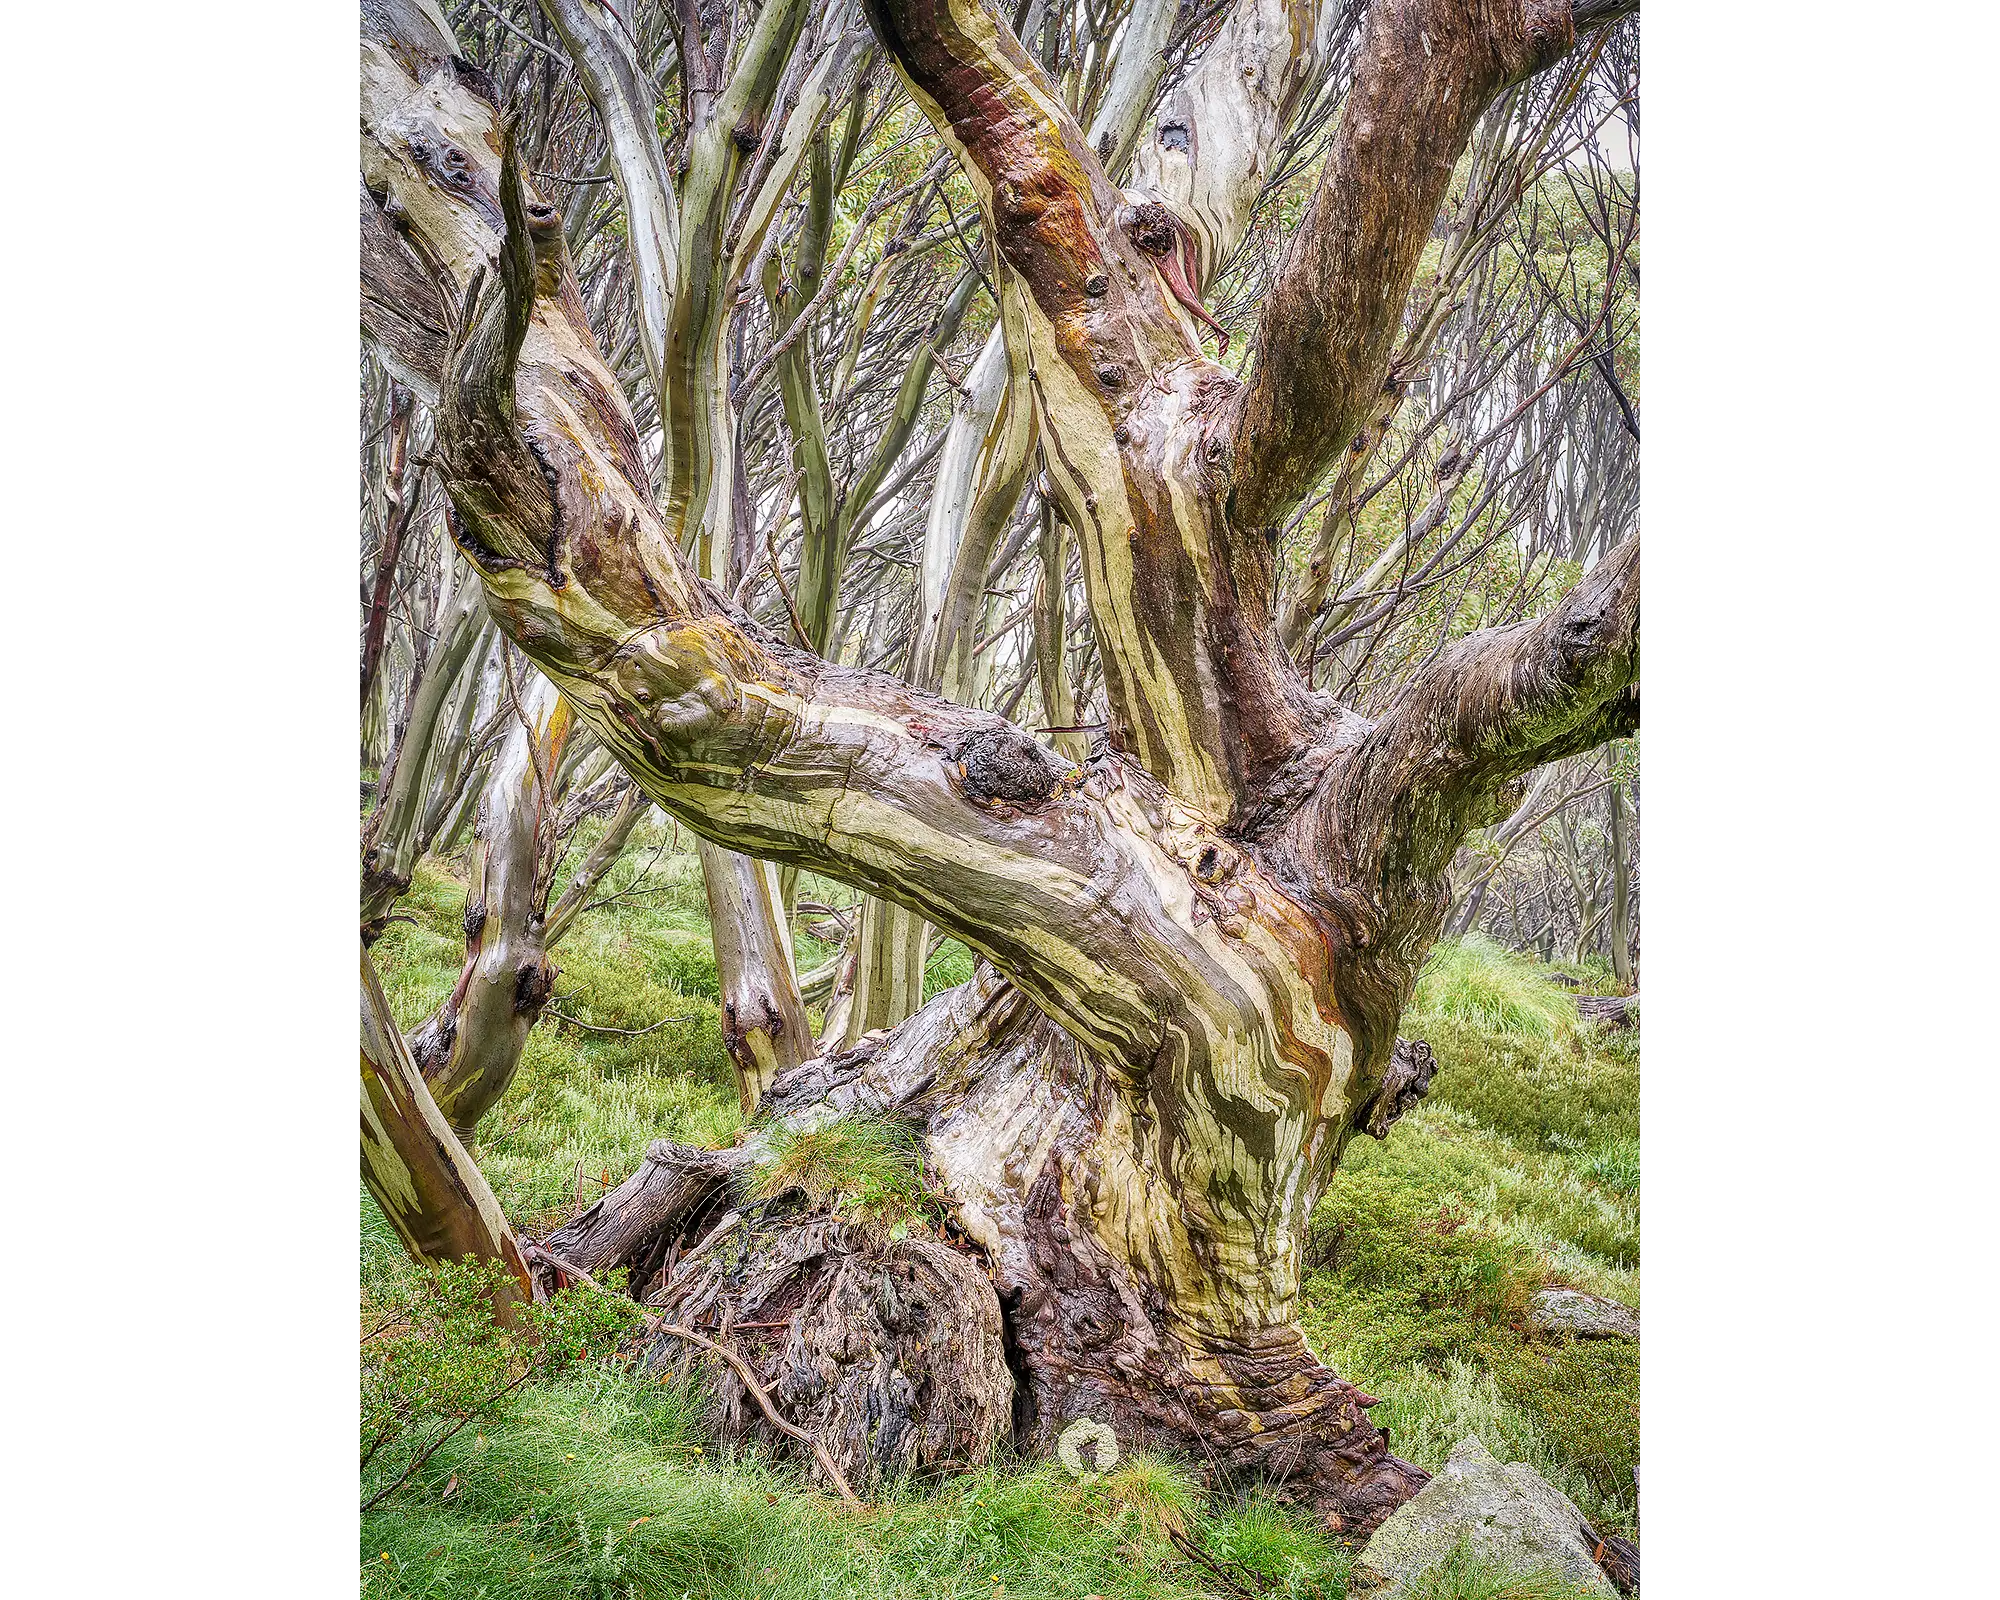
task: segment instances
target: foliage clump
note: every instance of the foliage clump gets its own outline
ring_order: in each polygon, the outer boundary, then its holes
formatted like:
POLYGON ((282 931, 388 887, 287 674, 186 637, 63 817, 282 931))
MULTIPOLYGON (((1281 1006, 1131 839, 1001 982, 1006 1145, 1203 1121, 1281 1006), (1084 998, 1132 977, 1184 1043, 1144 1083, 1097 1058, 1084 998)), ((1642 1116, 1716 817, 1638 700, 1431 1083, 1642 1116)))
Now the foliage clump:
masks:
POLYGON ((504 1266, 467 1257, 462 1264, 445 1263, 411 1273, 407 1298, 363 1335, 360 1348, 360 1461, 365 1506, 387 1498, 418 1475, 441 1447, 471 1424, 498 1416, 508 1398, 529 1383, 547 1380, 576 1364, 606 1357, 639 1322, 639 1307, 622 1298, 572 1288, 542 1301, 524 1302, 511 1295, 512 1277, 504 1266), (512 1308, 503 1320, 494 1311, 505 1298, 512 1308))

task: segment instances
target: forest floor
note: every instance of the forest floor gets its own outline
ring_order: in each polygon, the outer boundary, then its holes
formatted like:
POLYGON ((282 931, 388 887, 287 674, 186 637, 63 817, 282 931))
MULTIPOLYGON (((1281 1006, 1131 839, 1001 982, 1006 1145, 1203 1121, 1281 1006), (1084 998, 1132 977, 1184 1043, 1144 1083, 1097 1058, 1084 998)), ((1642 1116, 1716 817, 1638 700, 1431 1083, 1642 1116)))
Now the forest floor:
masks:
MULTIPOLYGON (((1304 1517, 1259 1492, 1214 1496, 1182 1464, 1134 1455, 1088 1486, 1051 1464, 1007 1463, 977 1475, 897 1491, 854 1513, 761 1451, 728 1449, 704 1429, 700 1396, 629 1377, 615 1362, 590 1359, 526 1384, 442 1445, 403 1486, 361 1517, 361 1591, 370 1596, 736 1600, 872 1597, 936 1600, 1144 1600, 1243 1593, 1340 1599, 1349 1558, 1304 1517), (1181 1553, 1175 1534, 1229 1568, 1235 1588, 1181 1553)), ((1433 1471, 1468 1432, 1505 1460, 1528 1461, 1605 1529, 1635 1534, 1640 1355, 1636 1344, 1555 1340, 1528 1331, 1526 1301, 1541 1286, 1570 1285, 1639 1306, 1639 1033, 1583 1029, 1555 971, 1608 993, 1608 973, 1532 963, 1477 938, 1437 950, 1400 1031, 1430 1041, 1440 1065, 1429 1097, 1380 1143, 1358 1137, 1312 1223, 1303 1327, 1325 1361, 1383 1401, 1373 1413, 1399 1454, 1433 1471)), ((724 1145, 742 1120, 722 1043, 701 881, 689 837, 646 828, 552 957, 562 969, 552 1010, 532 1032, 517 1081, 480 1127, 473 1152, 515 1225, 538 1235, 628 1174, 650 1139, 724 1145)), ((449 863, 426 861, 374 955, 400 1024, 412 1028, 448 993, 462 961, 464 886, 449 863)), ((361 1330, 379 1329, 423 1293, 423 1283, 365 1192, 360 1222, 361 1330)), ((1557 1600, 1560 1587, 1463 1566, 1434 1584, 1427 1600, 1557 1600)), ((970 953, 951 942, 932 957, 933 989, 970 976, 970 953)), ((801 896, 839 906, 853 896, 808 877, 801 896)), ((366 1495, 385 1485, 389 1450, 363 1475, 366 1495)), ((801 934, 802 972, 831 948, 801 934)), ((417 1400, 404 1428, 443 1430, 417 1400)))

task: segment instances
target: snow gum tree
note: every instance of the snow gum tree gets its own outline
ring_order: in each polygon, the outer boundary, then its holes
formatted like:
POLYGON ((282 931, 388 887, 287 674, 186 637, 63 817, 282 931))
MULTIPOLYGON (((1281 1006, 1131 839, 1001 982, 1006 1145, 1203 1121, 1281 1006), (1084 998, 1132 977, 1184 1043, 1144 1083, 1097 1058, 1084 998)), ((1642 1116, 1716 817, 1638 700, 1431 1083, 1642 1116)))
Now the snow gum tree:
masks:
MULTIPOLYGON (((505 107, 429 6, 367 0, 360 60, 364 321, 398 362, 433 373, 437 468, 490 615, 654 802, 722 850, 839 879, 971 946, 979 973, 898 1026, 778 1073, 743 1144, 717 1153, 656 1144, 630 1180, 525 1255, 543 1277, 622 1266, 656 1306, 759 1325, 781 1405, 833 1440, 845 1467, 976 1459, 998 1429, 1044 1449, 1075 1419, 1283 1486, 1347 1531, 1366 1531, 1425 1481, 1367 1418, 1372 1399, 1319 1362, 1298 1328, 1303 1230, 1350 1137, 1383 1134, 1429 1084, 1429 1052, 1398 1044, 1397 1022, 1450 903, 1445 873, 1463 837, 1514 810, 1523 773, 1638 727, 1638 541, 1628 537, 1541 618, 1460 638, 1421 665, 1372 719, 1309 687, 1278 623, 1273 537, 1379 408, 1405 304, 1455 164, 1486 108, 1632 6, 1565 0, 1372 0, 1360 17, 1346 96, 1323 170, 1264 301, 1241 378, 1208 357, 1198 289, 1247 208, 1202 181, 1205 169, 1247 184, 1326 22, 1314 0, 1243 0, 1214 47, 1233 52, 1203 113, 1140 126, 1132 192, 1106 175, 1119 138, 1092 139, 1001 16, 977 0, 867 0, 867 26, 980 198, 1000 297, 1001 389, 1027 408, 1053 508, 1079 553, 1110 725, 1100 754, 1079 760, 1004 719, 883 673, 834 664, 757 625, 689 558, 688 496, 656 492, 629 404, 590 333, 557 211, 524 175, 505 107), (859 1115, 909 1124, 954 1219, 949 1239, 859 1243, 823 1216, 786 1227, 731 1200, 776 1139, 859 1115)), ((769 75, 765 34, 796 27, 803 0, 772 0, 743 25, 745 73, 769 75)), ((706 56, 702 94, 748 92, 706 56)))

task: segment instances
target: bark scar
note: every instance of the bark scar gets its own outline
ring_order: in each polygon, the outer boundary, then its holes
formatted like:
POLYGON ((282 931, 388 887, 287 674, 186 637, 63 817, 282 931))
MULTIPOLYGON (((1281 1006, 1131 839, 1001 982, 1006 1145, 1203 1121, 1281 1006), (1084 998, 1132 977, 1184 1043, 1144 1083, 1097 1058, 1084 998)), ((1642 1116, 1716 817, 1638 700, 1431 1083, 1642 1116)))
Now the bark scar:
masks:
POLYGON ((1206 312, 1195 287, 1199 255, 1193 232, 1183 220, 1165 206, 1151 201, 1128 208, 1123 217, 1127 232, 1140 250, 1155 258, 1157 269, 1178 302, 1216 335, 1218 355, 1226 355, 1230 334, 1206 312))
POLYGON ((1066 770, 1042 745, 1018 729, 1006 726, 980 729, 965 736, 951 754, 964 770, 963 789, 970 798, 1030 807, 1042 805, 1054 795, 1066 770))

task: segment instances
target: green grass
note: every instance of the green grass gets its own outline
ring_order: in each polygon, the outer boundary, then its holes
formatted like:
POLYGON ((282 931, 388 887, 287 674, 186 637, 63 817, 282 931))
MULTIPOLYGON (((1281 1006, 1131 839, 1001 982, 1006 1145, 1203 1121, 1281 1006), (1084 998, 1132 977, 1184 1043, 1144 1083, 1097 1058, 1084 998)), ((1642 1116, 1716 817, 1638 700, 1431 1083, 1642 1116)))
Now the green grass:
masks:
MULTIPOLYGON (((447 1444, 412 1485, 362 1519, 362 1580, 367 1595, 781 1599, 815 1596, 1164 1600, 1225 1592, 1173 1546, 1169 1530, 1182 1528, 1218 1559, 1242 1564, 1271 1595, 1341 1597, 1348 1559, 1296 1512, 1261 1495, 1209 1496, 1178 1465, 1131 1456, 1101 1482, 1081 1487, 1054 1465, 1011 1463, 968 1477, 901 1490, 853 1514, 756 1450, 730 1450, 702 1431, 700 1397, 594 1366, 522 1391, 502 1417, 447 1444)), ((1607 1530, 1631 1532, 1638 1431, 1637 1347, 1532 1338, 1522 1315, 1535 1288, 1561 1282, 1639 1304, 1638 1048, 1636 1036, 1579 1028, 1569 993, 1546 980, 1548 969, 1477 940, 1438 951, 1400 1031, 1430 1041, 1441 1065, 1429 1098, 1378 1142, 1357 1138, 1313 1220, 1302 1321, 1320 1354, 1377 1396, 1396 1452, 1434 1470, 1467 1432, 1556 1482, 1607 1530)), ((726 1145, 741 1123, 719 1027, 701 881, 690 841, 665 828, 642 836, 559 947, 556 1009, 585 1023, 633 1029, 676 1018, 645 1036, 603 1034, 549 1017, 534 1029, 517 1081, 478 1130, 474 1151, 509 1214, 534 1232, 625 1177, 650 1139, 726 1145)), ((756 1181, 768 1194, 793 1186, 886 1216, 919 1195, 916 1151, 893 1125, 849 1121, 781 1140, 756 1181)), ((448 993, 462 960, 464 887, 449 865, 425 861, 375 956, 399 1023, 414 1026, 448 993)), ((364 1193, 360 1221, 364 1319, 400 1302, 412 1280, 396 1240, 364 1193)), ((1557 1589, 1464 1566, 1440 1577, 1432 1600, 1557 1600, 1557 1589)), ((927 993, 970 977, 970 952, 944 940, 929 960, 927 993)), ((799 893, 837 905, 853 898, 808 876, 799 893)), ((802 971, 830 948, 801 934, 802 971)))
POLYGON ((908 1596, 966 1600, 1198 1596, 1208 1591, 1169 1541, 1168 1528, 1186 1529, 1212 1551, 1266 1576, 1275 1595, 1339 1595, 1345 1559, 1299 1519, 1258 1498, 1205 1510, 1185 1474, 1141 1456, 1085 1487, 1054 1466, 1007 1467, 955 1479, 925 1491, 904 1489, 853 1513, 755 1451, 727 1451, 703 1437, 698 1396, 598 1372, 529 1393, 506 1421, 456 1439, 431 1460, 424 1489, 387 1502, 362 1520, 362 1592, 373 1595, 550 1597, 697 1596, 741 1600, 908 1596))
POLYGON ((1580 1028, 1566 991, 1546 981, 1546 969, 1481 939, 1438 947, 1400 1031, 1429 1041, 1440 1063, 1429 1097, 1394 1127, 1387 1142, 1356 1138, 1312 1221, 1302 1321, 1324 1358, 1385 1401, 1372 1418, 1389 1429, 1395 1451, 1433 1471, 1469 1431, 1505 1459, 1526 1460, 1610 1531, 1634 1531, 1639 1348, 1612 1342, 1571 1343, 1530 1334, 1524 1321, 1528 1298, 1543 1285, 1564 1284, 1639 1305, 1638 1059, 1635 1036, 1580 1028))
POLYGON ((780 1128, 772 1135, 769 1157, 751 1178, 750 1197, 768 1201, 796 1190, 812 1209, 827 1208, 892 1223, 915 1214, 923 1205, 922 1157, 914 1130, 904 1123, 855 1115, 806 1132, 780 1128))
POLYGON ((1547 981, 1548 967, 1508 950, 1482 935, 1475 935, 1441 944, 1434 950, 1419 981, 1412 1009, 1488 1031, 1551 1044, 1577 1028, 1575 1002, 1565 990, 1547 981))

